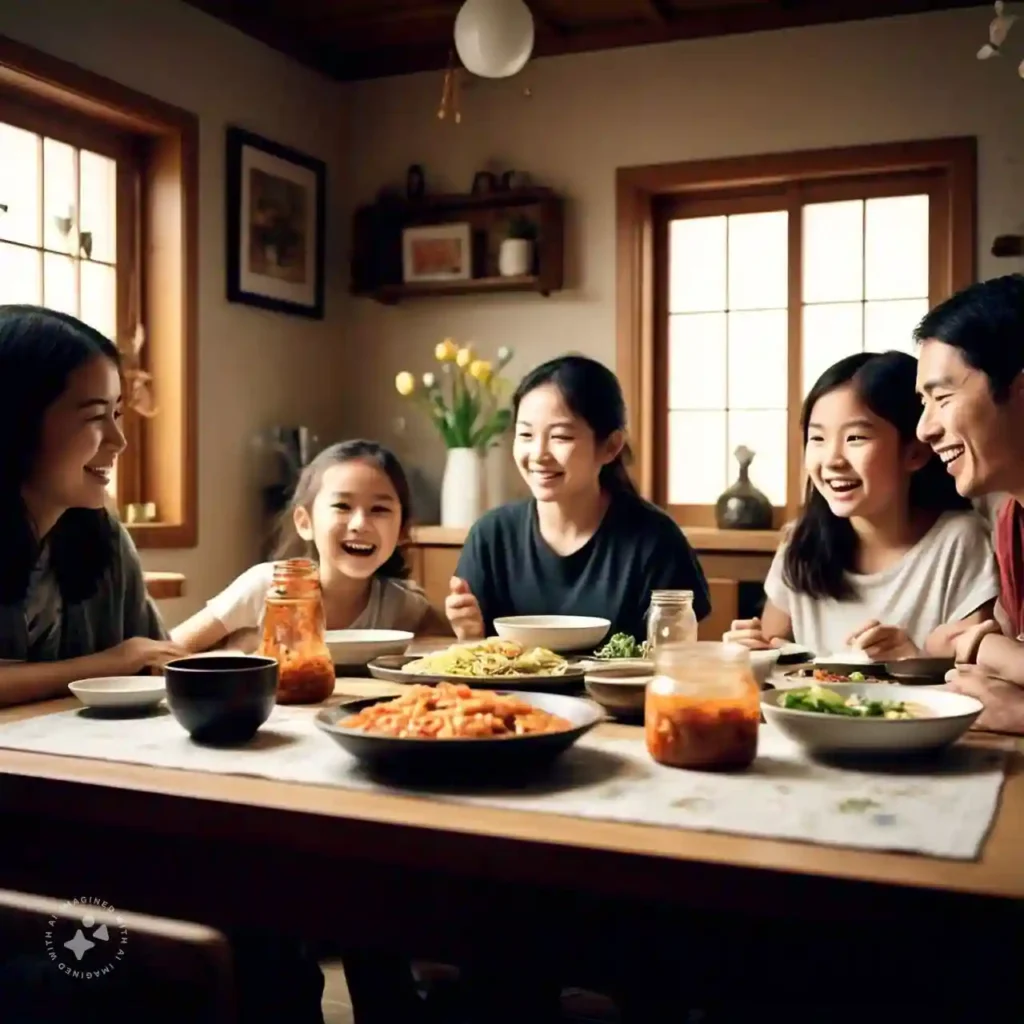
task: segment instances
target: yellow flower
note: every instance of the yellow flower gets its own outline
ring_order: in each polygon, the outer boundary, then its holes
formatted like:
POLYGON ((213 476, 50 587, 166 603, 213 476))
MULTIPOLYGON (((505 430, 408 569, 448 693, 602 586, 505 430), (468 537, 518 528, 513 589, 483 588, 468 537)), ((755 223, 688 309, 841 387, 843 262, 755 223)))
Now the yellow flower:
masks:
POLYGON ((468 367, 473 360, 473 356, 472 349, 468 346, 458 350, 455 359, 456 362, 459 367, 464 369, 468 367))
POLYGON ((411 395, 415 389, 416 383, 414 376, 409 371, 402 371, 395 377, 395 387, 399 394, 406 397, 411 395))
POLYGON ((468 369, 469 374, 481 383, 486 384, 490 379, 492 375, 492 367, 489 361, 476 359, 472 361, 468 369))
POLYGON ((436 360, 443 363, 456 360, 458 350, 452 338, 447 338, 435 347, 435 356, 436 360))

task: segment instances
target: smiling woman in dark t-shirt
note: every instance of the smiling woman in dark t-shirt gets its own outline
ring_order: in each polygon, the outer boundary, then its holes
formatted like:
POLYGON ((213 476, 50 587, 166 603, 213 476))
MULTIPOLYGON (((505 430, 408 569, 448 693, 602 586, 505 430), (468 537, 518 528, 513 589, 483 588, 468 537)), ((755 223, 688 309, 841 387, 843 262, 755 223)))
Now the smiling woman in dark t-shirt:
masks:
POLYGON ((537 367, 523 378, 513 398, 514 460, 533 498, 501 506, 483 516, 470 530, 446 603, 446 613, 460 641, 492 634, 494 619, 505 615, 558 613, 597 616, 611 620, 610 633, 622 632, 645 639, 645 618, 653 589, 692 589, 696 618, 703 619, 711 609, 702 568, 680 529, 668 515, 638 496, 626 470, 625 407, 620 385, 608 367, 581 355, 565 355, 537 367))

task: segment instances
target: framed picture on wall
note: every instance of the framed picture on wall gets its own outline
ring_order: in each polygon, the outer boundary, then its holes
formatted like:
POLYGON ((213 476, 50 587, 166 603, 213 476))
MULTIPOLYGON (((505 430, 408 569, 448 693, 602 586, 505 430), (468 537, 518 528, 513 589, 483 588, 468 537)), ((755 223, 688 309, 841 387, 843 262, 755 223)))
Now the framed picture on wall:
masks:
POLYGON ((471 231, 469 223, 456 223, 406 228, 403 232, 403 279, 405 283, 436 281, 468 280, 472 277, 471 231))
POLYGON ((270 310, 320 319, 324 317, 324 240, 326 168, 324 162, 236 127, 227 130, 226 172, 227 234, 227 299, 270 310))

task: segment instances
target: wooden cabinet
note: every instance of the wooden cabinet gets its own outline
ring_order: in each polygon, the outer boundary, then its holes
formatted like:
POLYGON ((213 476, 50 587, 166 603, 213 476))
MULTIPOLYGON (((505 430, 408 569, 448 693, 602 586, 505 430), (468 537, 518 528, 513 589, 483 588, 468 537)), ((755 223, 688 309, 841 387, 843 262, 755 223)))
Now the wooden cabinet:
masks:
MULTIPOLYGON (((701 639, 719 639, 739 613, 741 583, 762 584, 781 536, 777 531, 724 531, 702 528, 691 528, 683 530, 697 554, 709 583, 712 611, 700 626, 701 639)), ((413 528, 409 556, 413 577, 422 586, 435 607, 442 608, 449 589, 449 581, 454 574, 466 533, 464 529, 427 526, 413 528)))

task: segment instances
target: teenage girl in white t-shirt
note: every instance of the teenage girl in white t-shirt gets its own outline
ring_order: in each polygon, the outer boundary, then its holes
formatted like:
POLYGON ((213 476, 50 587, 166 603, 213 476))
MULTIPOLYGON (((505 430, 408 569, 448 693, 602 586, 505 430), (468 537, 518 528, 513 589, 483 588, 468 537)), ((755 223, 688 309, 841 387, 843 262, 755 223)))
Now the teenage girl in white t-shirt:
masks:
MULTIPOLYGON (((313 459, 301 474, 290 506, 282 518, 279 544, 274 558, 310 557, 318 561, 327 629, 380 628, 447 634, 450 630, 443 616, 433 610, 422 590, 411 581, 399 543, 406 534, 410 517, 410 496, 407 478, 397 458, 387 449, 372 441, 352 440, 330 446, 313 459)), ((201 611, 172 631, 173 640, 196 653, 227 643, 234 649, 253 650, 258 646, 266 595, 272 583, 273 562, 264 562, 245 571, 201 611)))
POLYGON ((803 513, 775 557, 765 582, 766 602, 761 619, 735 621, 725 638, 757 650, 792 640, 823 656, 856 648, 872 660, 893 660, 919 655, 952 656, 951 629, 990 618, 999 585, 987 524, 958 493, 938 458, 915 438, 922 403, 915 392, 916 360, 903 352, 853 355, 836 363, 820 377, 806 398, 801 415, 808 482, 803 513))

